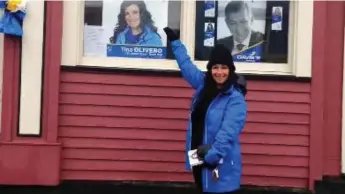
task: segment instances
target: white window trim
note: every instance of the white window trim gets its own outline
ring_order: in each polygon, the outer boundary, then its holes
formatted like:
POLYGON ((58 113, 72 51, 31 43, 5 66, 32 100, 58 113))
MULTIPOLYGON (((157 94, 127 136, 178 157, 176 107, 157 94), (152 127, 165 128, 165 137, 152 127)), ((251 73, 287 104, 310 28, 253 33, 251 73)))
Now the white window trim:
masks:
MULTIPOLYGON (((292 75, 298 77, 311 77, 312 55, 312 40, 313 18, 313 11, 314 1, 291 1, 290 8, 290 14, 288 60, 288 64, 274 63, 236 63, 237 72, 242 73, 280 75, 292 75)), ((102 67, 114 68, 158 70, 179 70, 175 60, 159 59, 140 59, 132 58, 98 57, 89 57, 83 56, 83 45, 84 11, 84 1, 64 1, 63 22, 62 57, 62 65, 67 66, 79 66, 102 67)), ((181 13, 181 39, 186 46, 191 58, 194 60, 195 16, 195 1, 182 0, 181 13)), ((206 61, 193 61, 202 70, 206 70, 206 61)))

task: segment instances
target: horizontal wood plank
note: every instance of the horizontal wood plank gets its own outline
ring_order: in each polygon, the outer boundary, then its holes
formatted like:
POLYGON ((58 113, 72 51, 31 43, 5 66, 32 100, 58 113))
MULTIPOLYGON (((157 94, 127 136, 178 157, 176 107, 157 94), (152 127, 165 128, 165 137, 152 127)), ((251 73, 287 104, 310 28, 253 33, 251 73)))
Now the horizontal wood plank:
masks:
MULTIPOLYGON (((65 159, 62 165, 64 170, 74 170, 97 171, 114 171, 137 172, 151 172, 182 173, 186 173, 183 163, 173 163, 145 161, 120 161, 98 160, 83 160, 69 159, 65 159)), ((245 165, 243 168, 243 175, 251 175, 255 176, 259 175, 266 176, 276 176, 294 178, 308 178, 308 169, 301 167, 295 167, 273 166, 251 165, 245 165)))
MULTIPOLYGON (((135 150, 125 150, 113 149, 115 150, 107 149, 109 150, 101 149, 85 149, 65 148, 63 151, 63 158, 68 159, 100 160, 108 160, 112 161, 116 160, 127 161, 145 161, 168 162, 177 162, 184 163, 185 158, 185 151, 171 151, 165 152, 153 150, 143 150, 139 151, 135 150)), ((308 157, 290 156, 280 156, 261 154, 263 155, 255 154, 243 154, 243 164, 247 164, 254 165, 256 164, 261 165, 284 166, 297 167, 308 167, 309 163, 308 157)))
MULTIPOLYGON (((60 128, 60 136, 63 137, 88 138, 103 139, 117 139, 140 140, 160 140, 175 141, 179 141, 183 143, 186 139, 186 131, 170 130, 141 129, 116 128, 116 129, 102 129, 95 130, 91 128, 69 128, 60 128)), ((244 133, 240 135, 241 143, 261 144, 276 145, 288 145, 309 146, 309 136, 301 136, 292 135, 280 134, 282 135, 274 134, 258 134, 244 133)))
MULTIPOLYGON (((89 139, 81 138, 63 138, 62 141, 65 148, 77 148, 100 149, 128 149, 147 150, 170 151, 181 151, 185 150, 185 143, 181 141, 150 140, 138 140, 114 139, 105 139, 87 138, 89 139)), ((309 147, 296 146, 276 145, 258 144, 254 144, 244 143, 241 147, 242 153, 255 154, 279 155, 286 156, 309 156, 309 147)))
MULTIPOLYGON (((82 104, 78 105, 70 103, 61 103, 60 108, 60 114, 65 115, 105 116, 117 116, 121 113, 125 116, 142 116, 149 111, 157 114, 150 114, 154 118, 179 118, 183 119, 187 118, 189 112, 189 107, 181 108, 177 109, 176 107, 170 108, 148 107, 136 107, 130 105, 126 106, 122 104, 111 106, 95 104, 82 104)), ((285 103, 279 103, 257 102, 248 102, 248 112, 269 113, 282 113, 305 114, 310 114, 310 106, 307 104, 285 103)))
MULTIPOLYGON (((69 116, 62 115, 60 118, 60 126, 73 126, 96 127, 132 127, 145 128, 168 129, 185 129, 188 123, 186 119, 162 119, 146 117, 124 117, 120 116, 116 117, 107 117, 95 116, 91 117, 87 116, 69 116)), ((284 124, 299 124, 304 125, 309 123, 309 116, 307 115, 270 114, 253 113, 248 115, 247 122, 269 123, 284 124)))
MULTIPOLYGON (((194 92, 191 88, 171 87, 156 87, 144 85, 139 86, 137 85, 121 85, 123 84, 115 85, 104 84, 82 83, 62 83, 60 90, 61 94, 82 94, 105 95, 113 95, 136 96, 143 96, 177 98, 191 98, 194 92)), ((310 103, 310 97, 309 93, 284 91, 249 91, 246 99, 249 101, 276 102, 283 102, 306 103, 310 103)))
MULTIPOLYGON (((64 72, 61 76, 61 82, 74 83, 91 83, 104 84, 129 85, 144 86, 167 87, 175 87, 190 88, 186 81, 179 77, 150 76, 140 75, 122 75, 118 74, 115 76, 111 74, 105 74, 73 72, 64 72)), ((301 92, 310 93, 310 83, 283 82, 252 81, 250 80, 247 84, 249 90, 260 91, 278 91, 297 92, 301 92)))

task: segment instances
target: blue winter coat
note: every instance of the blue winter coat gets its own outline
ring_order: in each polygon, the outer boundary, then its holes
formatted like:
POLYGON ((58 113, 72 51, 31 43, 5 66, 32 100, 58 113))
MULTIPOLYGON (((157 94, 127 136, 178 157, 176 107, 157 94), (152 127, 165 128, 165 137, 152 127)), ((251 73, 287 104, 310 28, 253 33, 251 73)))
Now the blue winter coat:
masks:
MULTIPOLYGON (((211 103, 207 111, 205 119, 205 126, 203 144, 212 144, 212 148, 208 152, 205 157, 205 162, 209 164, 218 166, 219 174, 219 179, 214 182, 212 175, 212 169, 207 168, 203 168, 202 173, 203 192, 229 192, 240 189, 242 169, 242 162, 239 139, 239 134, 241 133, 245 123, 247 115, 247 105, 243 94, 238 90, 232 87, 225 92, 218 95, 211 103)), ((201 71, 192 63, 185 47, 179 39, 171 42, 172 49, 182 73, 183 77, 196 91, 192 99, 188 124, 186 140, 186 169, 191 170, 189 163, 187 154, 191 147, 191 128, 192 130, 191 115, 196 101, 203 87, 205 74, 201 71)))
MULTIPOLYGON (((140 39, 138 43, 138 45, 143 46, 163 46, 162 41, 160 37, 156 32, 152 31, 150 27, 145 27, 144 32, 140 37, 140 39)), ((126 44, 126 34, 129 30, 129 27, 127 27, 120 33, 119 34, 116 40, 116 43, 114 44, 119 44, 123 45, 126 44)))

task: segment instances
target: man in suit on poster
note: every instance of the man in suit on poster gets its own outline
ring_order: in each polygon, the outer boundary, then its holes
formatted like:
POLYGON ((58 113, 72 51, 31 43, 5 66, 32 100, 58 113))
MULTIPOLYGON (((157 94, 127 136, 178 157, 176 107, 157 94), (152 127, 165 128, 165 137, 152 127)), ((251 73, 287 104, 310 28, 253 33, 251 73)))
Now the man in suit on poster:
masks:
POLYGON ((232 50, 232 54, 235 54, 245 50, 252 46, 259 43, 263 41, 264 35, 261 33, 253 30, 251 27, 254 20, 252 11, 247 2, 245 1, 231 1, 226 5, 225 10, 225 21, 232 35, 218 40, 217 43, 223 44, 230 50, 232 50))

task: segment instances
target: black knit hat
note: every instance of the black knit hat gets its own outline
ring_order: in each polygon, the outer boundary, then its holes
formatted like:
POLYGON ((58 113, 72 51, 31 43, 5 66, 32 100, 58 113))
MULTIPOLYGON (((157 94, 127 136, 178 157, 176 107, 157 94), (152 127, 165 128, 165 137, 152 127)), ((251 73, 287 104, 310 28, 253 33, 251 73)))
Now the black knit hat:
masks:
POLYGON ((211 69, 213 65, 219 64, 226 65, 229 67, 230 72, 235 72, 236 69, 234 64, 232 56, 230 51, 227 47, 222 44, 217 44, 212 50, 210 56, 209 61, 207 65, 207 69, 209 70, 211 69))

